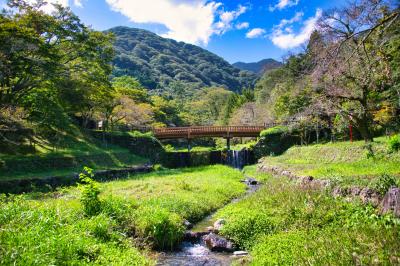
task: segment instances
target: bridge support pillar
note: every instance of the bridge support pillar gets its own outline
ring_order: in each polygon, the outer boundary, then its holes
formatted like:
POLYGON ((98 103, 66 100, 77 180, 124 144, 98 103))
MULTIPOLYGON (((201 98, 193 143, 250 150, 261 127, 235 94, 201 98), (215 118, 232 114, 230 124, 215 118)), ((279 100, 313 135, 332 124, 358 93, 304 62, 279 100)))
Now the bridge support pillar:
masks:
POLYGON ((190 152, 192 147, 191 146, 191 139, 188 138, 187 141, 187 146, 188 152, 190 152))
POLYGON ((231 138, 227 137, 229 138, 226 138, 227 142, 227 149, 229 152, 230 148, 230 142, 231 138))

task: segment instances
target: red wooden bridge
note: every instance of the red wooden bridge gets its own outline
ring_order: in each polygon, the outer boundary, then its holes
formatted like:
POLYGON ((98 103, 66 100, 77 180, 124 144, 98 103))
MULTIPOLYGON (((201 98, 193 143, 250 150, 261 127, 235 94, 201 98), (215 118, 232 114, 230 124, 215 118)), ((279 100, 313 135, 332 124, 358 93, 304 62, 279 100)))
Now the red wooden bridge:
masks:
POLYGON ((230 139, 234 137, 258 137, 261 131, 265 129, 265 126, 195 126, 191 127, 181 127, 161 128, 157 128, 153 129, 154 136, 158 139, 188 139, 188 150, 190 150, 190 140, 195 138, 212 137, 221 137, 227 139, 227 145, 228 151, 230 148, 230 139))
POLYGON ((154 133, 155 137, 159 139, 188 139, 208 137, 220 137, 224 138, 243 137, 258 137, 261 131, 266 128, 263 126, 196 126, 192 127, 182 127, 160 128, 155 128, 154 133))

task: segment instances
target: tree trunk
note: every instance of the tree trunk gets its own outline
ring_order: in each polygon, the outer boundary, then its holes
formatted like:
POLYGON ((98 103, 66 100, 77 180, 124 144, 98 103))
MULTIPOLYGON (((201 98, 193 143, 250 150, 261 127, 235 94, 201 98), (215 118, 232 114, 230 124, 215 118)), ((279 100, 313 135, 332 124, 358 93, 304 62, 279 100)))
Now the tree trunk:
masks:
POLYGON ((361 116, 357 120, 359 130, 365 142, 373 142, 373 135, 370 127, 372 123, 372 119, 369 113, 368 112, 368 101, 367 96, 369 92, 368 87, 369 86, 363 86, 362 89, 362 99, 360 102, 363 108, 363 112, 361 116))
POLYGON ((373 142, 373 135, 370 128, 370 120, 367 115, 368 114, 363 114, 362 117, 356 120, 357 124, 356 126, 365 142, 373 142))

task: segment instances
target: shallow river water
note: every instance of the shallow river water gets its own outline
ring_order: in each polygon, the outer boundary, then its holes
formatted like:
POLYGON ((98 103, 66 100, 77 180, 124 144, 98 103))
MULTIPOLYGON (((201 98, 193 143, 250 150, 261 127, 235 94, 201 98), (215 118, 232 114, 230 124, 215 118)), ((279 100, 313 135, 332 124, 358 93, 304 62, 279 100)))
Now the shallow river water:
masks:
MULTIPOLYGON (((169 252, 163 252, 158 255, 158 261, 157 265, 180 266, 230 266, 234 260, 239 259, 231 253, 223 252, 213 252, 209 250, 203 241, 200 239, 195 242, 191 242, 185 241, 180 244, 177 251, 169 252)), ((196 232, 204 232, 208 226, 212 226, 216 218, 213 213, 195 225, 191 231, 196 232)), ((251 182, 246 182, 248 188, 245 195, 243 197, 232 200, 230 204, 240 201, 256 191, 260 185, 259 183, 255 184, 251 184, 251 182)))
POLYGON ((202 243, 193 243, 185 241, 181 243, 180 248, 182 250, 175 252, 168 252, 160 254, 157 265, 186 266, 197 266, 201 265, 208 266, 227 266, 232 264, 232 253, 212 252, 202 243))

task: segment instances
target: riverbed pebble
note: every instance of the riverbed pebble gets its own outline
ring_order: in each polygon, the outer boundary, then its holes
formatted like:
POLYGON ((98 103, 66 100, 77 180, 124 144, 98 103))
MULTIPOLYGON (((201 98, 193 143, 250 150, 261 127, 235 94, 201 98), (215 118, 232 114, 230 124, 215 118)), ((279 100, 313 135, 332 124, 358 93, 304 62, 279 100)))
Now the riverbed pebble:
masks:
POLYGON ((218 233, 222 228, 226 222, 224 219, 219 219, 214 223, 213 227, 213 231, 216 233, 218 233))
POLYGON ((393 187, 388 190, 381 204, 382 213, 384 213, 393 212, 393 213, 396 217, 400 217, 400 188, 393 187))
POLYGON ((230 241, 223 237, 217 235, 213 233, 210 233, 210 234, 203 237, 203 240, 208 248, 212 251, 222 252, 226 251, 227 252, 231 252, 234 250, 234 246, 233 242, 230 241))
POLYGON ((232 254, 235 256, 244 256, 248 255, 248 252, 246 251, 236 251, 232 254))
POLYGON ((189 220, 185 220, 184 219, 183 224, 186 228, 187 229, 192 229, 193 228, 193 224, 188 221, 189 220))

